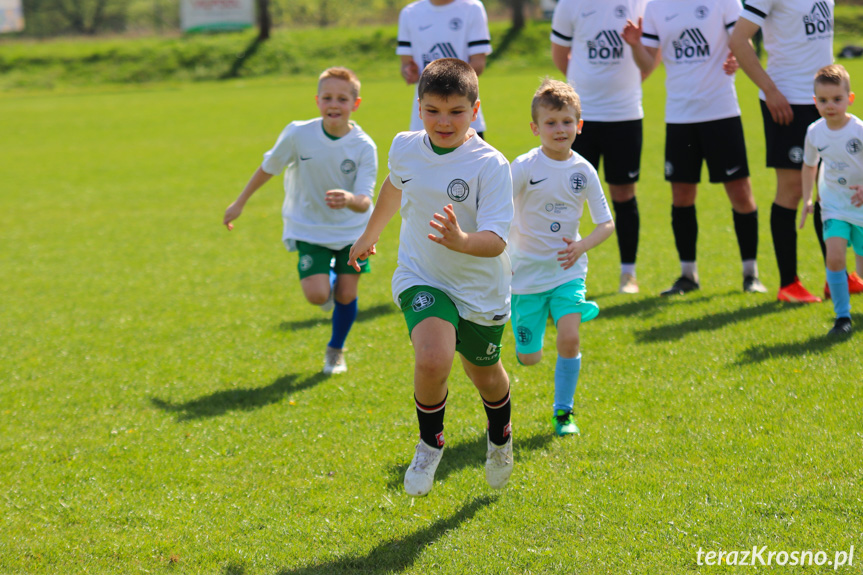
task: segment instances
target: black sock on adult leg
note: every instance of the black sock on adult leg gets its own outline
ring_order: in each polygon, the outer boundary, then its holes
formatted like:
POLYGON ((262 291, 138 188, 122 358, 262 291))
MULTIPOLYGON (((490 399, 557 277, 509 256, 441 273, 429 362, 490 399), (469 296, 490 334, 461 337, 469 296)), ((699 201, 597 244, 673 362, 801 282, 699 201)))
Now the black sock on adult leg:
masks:
POLYGON ((757 209, 752 212, 744 214, 732 210, 734 225, 741 257, 742 261, 757 259, 758 243, 758 213, 757 209))
POLYGON ((615 225, 621 264, 635 264, 637 255, 640 226, 640 217, 638 209, 637 198, 633 197, 632 199, 624 202, 612 202, 615 213, 616 219, 615 225))
POLYGON ((794 282, 797 277, 797 241, 796 222, 797 210, 785 208, 774 203, 771 208, 771 231, 776 258, 780 276, 780 287, 784 287, 794 282))
POLYGON ((680 207, 672 206, 672 229, 679 258, 683 262, 692 262, 696 261, 696 250, 698 231, 696 209, 694 205, 692 206, 680 207))

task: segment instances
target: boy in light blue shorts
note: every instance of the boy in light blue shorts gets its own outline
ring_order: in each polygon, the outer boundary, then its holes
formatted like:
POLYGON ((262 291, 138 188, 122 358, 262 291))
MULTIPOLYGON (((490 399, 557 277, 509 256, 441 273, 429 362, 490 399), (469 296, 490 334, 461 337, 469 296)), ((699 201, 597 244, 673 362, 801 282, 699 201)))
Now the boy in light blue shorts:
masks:
POLYGON ((838 336, 850 334, 852 329, 849 288, 846 271, 846 250, 850 244, 858 256, 863 256, 863 121, 846 112, 854 100, 854 93, 850 91, 850 76, 842 65, 828 65, 817 71, 814 84, 815 105, 822 118, 809 126, 805 139, 802 174, 802 189, 804 205, 800 223, 802 229, 808 214, 814 211, 812 194, 820 160, 822 166, 819 181, 819 201, 823 222, 823 233, 826 246, 826 276, 836 315, 834 325, 827 335, 838 336))
POLYGON ((570 85, 546 78, 535 94, 533 100, 531 130, 540 138, 541 146, 521 155, 512 163, 514 215, 509 247, 513 268, 512 293, 512 320, 518 360, 524 365, 535 365, 541 360, 544 334, 549 313, 557 326, 557 362, 555 372, 555 389, 552 421, 557 435, 562 436, 579 433, 573 414, 574 396, 581 366, 579 325, 597 316, 599 310, 595 302, 585 301, 585 279, 587 271, 587 252, 609 238, 614 231, 614 223, 596 171, 591 164, 570 149, 582 125, 579 97, 570 85), (596 227, 583 239, 578 230, 586 202, 596 227))

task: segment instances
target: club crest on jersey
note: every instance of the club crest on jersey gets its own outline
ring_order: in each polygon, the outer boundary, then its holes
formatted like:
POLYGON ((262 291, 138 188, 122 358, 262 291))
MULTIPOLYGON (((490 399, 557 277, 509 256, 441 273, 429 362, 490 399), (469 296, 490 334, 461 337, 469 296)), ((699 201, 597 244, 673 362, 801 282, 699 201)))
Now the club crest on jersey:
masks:
POLYGON ((790 149, 788 155, 789 159, 794 163, 798 164, 802 163, 803 159, 803 149, 799 146, 795 146, 790 149))
POLYGON ((528 344, 532 341, 533 337, 532 331, 525 327, 521 326, 516 329, 516 336, 518 343, 523 344, 528 344))
POLYGON ((299 260, 299 268, 301 271, 305 271, 309 270, 312 266, 314 261, 312 255, 303 255, 299 260))
POLYGON ((701 6, 697 7, 695 11, 695 15, 697 19, 705 19, 709 14, 709 9, 705 6, 701 6))
POLYGON ((351 173, 356 170, 356 163, 350 159, 346 159, 341 163, 340 168, 341 172, 346 175, 351 173))
POLYGON ((812 9, 809 14, 804 15, 803 19, 806 36, 810 36, 818 34, 833 33, 833 20, 830 11, 830 5, 825 1, 819 1, 814 3, 812 9))
POLYGON ((627 9, 625 5, 619 5, 614 9, 614 14, 616 18, 622 19, 627 17, 627 9))
POLYGON ((847 184, 847 180, 843 177, 839 177, 837 181, 840 185, 845 185, 847 184))
POLYGON ((585 187, 587 183, 587 179, 585 175, 580 172, 576 172, 570 176, 570 185, 573 192, 577 194, 581 190, 585 187))
POLYGON ((463 202, 469 195, 469 186, 463 179, 453 179, 448 186, 447 191, 449 198, 456 202, 463 202))
POLYGON ((414 312, 419 312, 430 307, 435 303, 435 299, 433 295, 427 292, 422 291, 416 294, 412 302, 412 308, 414 312))
POLYGON ((463 26, 463 21, 459 18, 453 18, 449 23, 449 25, 450 29, 455 31, 460 30, 463 26))
POLYGON ((853 138, 846 143, 846 150, 851 154, 856 154, 860 152, 863 147, 863 142, 857 138, 853 138))
POLYGON ((545 210, 546 212, 550 212, 554 210, 554 204, 550 203, 547 203, 545 206, 545 210))
POLYGON ((557 232, 561 229, 561 225, 557 222, 553 222, 550 227, 551 231, 556 233, 557 232))

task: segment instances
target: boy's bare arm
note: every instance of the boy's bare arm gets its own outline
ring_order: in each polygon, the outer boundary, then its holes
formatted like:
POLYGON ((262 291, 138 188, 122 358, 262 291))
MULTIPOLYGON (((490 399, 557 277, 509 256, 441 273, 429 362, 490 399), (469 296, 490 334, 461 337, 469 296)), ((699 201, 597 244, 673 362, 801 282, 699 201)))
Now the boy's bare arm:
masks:
POLYGON ((233 229, 232 221, 237 219, 241 214, 248 199, 261 187, 272 178, 272 175, 264 171, 262 167, 259 167, 247 183, 238 198, 226 209, 223 221, 223 225, 227 227, 229 231, 233 229))
POLYGON ((354 194, 348 191, 340 189, 334 189, 326 192, 325 199, 327 206, 331 209, 342 209, 346 208, 357 213, 363 213, 367 211, 371 205, 371 199, 367 196, 360 194, 354 194))
POLYGON ((388 175, 381 188, 375 208, 363 233, 354 243, 350 251, 348 264, 361 272, 357 259, 366 259, 375 252, 375 245, 378 241, 383 230, 395 214, 400 209, 402 192, 391 183, 388 175))
POLYGON ((487 230, 470 233, 462 231, 456 218, 452 204, 448 204, 444 209, 444 215, 434 213, 434 220, 430 221, 430 226, 439 232, 441 236, 430 233, 427 238, 453 251, 479 257, 495 257, 501 254, 506 247, 506 242, 495 233, 487 230))
POLYGON ((813 192, 818 170, 817 166, 810 166, 804 163, 801 168, 802 193, 803 207, 801 211, 801 217, 799 226, 800 230, 804 227, 807 215, 814 212, 813 197, 813 192))
POLYGON ((560 260, 562 269, 568 269, 573 266, 578 259, 585 253, 600 244, 607 239, 613 234, 615 227, 613 220, 597 224, 591 233, 579 241, 575 241, 569 238, 564 237, 563 240, 567 244, 566 248, 558 252, 558 262, 560 260))

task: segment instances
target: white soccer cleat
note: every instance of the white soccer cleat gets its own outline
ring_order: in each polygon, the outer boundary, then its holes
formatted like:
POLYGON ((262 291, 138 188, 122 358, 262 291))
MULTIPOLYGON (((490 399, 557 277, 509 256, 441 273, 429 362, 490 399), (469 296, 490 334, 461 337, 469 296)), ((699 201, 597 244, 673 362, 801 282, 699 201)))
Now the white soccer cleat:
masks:
POLYGON ((510 434, 505 444, 501 446, 497 446, 487 439, 488 448, 485 469, 486 479, 490 486, 495 489, 500 489, 506 486, 513 469, 513 458, 512 435, 510 434))
POLYGON ((325 361, 323 371, 324 375, 329 375, 345 373, 347 370, 347 366, 344 357, 343 350, 334 348, 327 346, 325 354, 325 361))
POLYGON ((620 280, 619 293, 634 294, 639 293, 639 287, 636 279, 633 274, 625 273, 621 273, 620 280))
POLYGON ((427 445, 426 443, 420 440, 416 447, 416 451, 412 461, 404 477, 404 486, 407 493, 412 496, 423 496, 429 493, 433 486, 434 480, 434 475, 442 457, 443 447, 437 449, 427 445))

